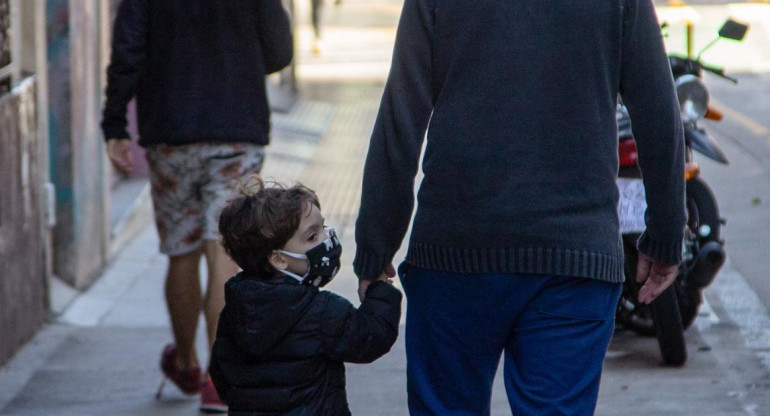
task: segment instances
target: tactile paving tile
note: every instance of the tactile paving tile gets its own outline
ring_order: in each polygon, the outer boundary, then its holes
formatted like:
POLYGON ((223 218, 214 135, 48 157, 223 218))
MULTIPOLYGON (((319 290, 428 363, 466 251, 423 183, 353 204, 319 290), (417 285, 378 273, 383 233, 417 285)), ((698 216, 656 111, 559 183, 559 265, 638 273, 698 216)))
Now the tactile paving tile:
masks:
POLYGON ((377 106, 342 105, 338 107, 334 118, 318 147, 313 158, 305 168, 300 178, 300 182, 314 189, 318 194, 322 204, 322 210, 329 224, 335 226, 340 235, 344 237, 347 227, 352 226, 359 207, 361 190, 361 179, 372 126, 377 112, 377 106))

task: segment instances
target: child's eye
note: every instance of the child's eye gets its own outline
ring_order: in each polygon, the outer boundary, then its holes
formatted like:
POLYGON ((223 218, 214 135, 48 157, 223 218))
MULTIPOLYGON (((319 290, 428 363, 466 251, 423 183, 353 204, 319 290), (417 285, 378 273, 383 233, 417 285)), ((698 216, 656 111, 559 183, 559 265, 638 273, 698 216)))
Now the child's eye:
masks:
POLYGON ((315 241, 317 237, 317 234, 313 233, 314 234, 311 234, 308 240, 309 241, 315 241))

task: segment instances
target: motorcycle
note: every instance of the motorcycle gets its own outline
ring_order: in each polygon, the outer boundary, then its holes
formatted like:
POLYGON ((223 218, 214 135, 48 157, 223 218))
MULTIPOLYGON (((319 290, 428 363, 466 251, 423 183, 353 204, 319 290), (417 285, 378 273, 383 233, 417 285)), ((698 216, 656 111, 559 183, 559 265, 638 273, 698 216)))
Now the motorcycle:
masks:
POLYGON ((626 279, 616 313, 616 323, 643 336, 657 336, 664 365, 681 367, 688 360, 684 332, 695 320, 702 300, 702 290, 712 282, 725 260, 724 242, 720 236, 724 221, 720 216, 716 199, 708 185, 700 176, 699 166, 693 159, 693 151, 726 165, 727 159, 716 143, 697 122, 703 118, 719 121, 723 116, 709 105, 709 92, 701 78, 703 70, 733 82, 738 81, 726 75, 723 69, 704 64, 700 59, 702 53, 722 38, 742 41, 749 27, 731 19, 726 21, 719 31, 719 36, 705 47, 696 57, 670 54, 669 59, 675 82, 685 134, 686 158, 686 206, 688 217, 683 246, 683 260, 674 283, 649 305, 638 303, 639 284, 635 280, 638 253, 636 242, 645 228, 644 214, 647 207, 628 110, 620 102, 617 113, 620 167, 617 182, 620 191, 619 212, 624 247, 626 279))

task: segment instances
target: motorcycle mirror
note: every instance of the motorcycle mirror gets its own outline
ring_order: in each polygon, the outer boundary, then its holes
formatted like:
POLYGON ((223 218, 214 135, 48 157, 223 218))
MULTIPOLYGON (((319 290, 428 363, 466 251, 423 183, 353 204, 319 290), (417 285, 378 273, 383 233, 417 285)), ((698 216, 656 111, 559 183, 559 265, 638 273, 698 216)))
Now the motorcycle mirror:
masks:
POLYGON ((724 38, 739 41, 743 40, 749 28, 749 25, 738 22, 732 19, 728 19, 719 30, 718 37, 708 44, 701 50, 696 59, 699 61, 704 52, 710 48, 720 39, 724 38))
POLYGON ((739 41, 743 40, 749 28, 750 27, 746 24, 741 23, 729 18, 720 29, 719 32, 719 37, 739 41))
POLYGON ((668 38, 669 34, 668 35, 669 24, 667 21, 663 21, 660 26, 661 30, 662 33, 664 38, 668 38))

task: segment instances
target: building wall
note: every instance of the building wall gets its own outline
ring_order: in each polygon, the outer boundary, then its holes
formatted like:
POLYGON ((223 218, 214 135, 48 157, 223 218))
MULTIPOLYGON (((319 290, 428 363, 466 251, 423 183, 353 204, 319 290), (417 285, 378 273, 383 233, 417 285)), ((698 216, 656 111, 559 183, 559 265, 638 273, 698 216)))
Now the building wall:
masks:
MULTIPOLYGON (((57 224, 54 234, 54 272, 62 277, 76 275, 76 268, 74 264, 68 265, 66 259, 74 255, 73 251, 75 247, 66 244, 73 234, 73 209, 74 202, 73 177, 71 173, 72 144, 69 138, 71 131, 71 110, 70 99, 72 92, 70 80, 70 21, 69 0, 46 0, 46 20, 47 42, 46 49, 48 65, 46 74, 49 87, 48 95, 50 170, 51 181, 56 187, 56 210, 57 224)), ((66 279, 74 283, 74 279, 66 279)))
POLYGON ((108 5, 111 0, 6 0, 5 4, 12 5, 15 48, 14 63, 16 69, 6 84, 15 88, 0 99, 0 367, 41 327, 49 312, 48 279, 52 272, 79 290, 91 284, 106 263, 109 227, 105 220, 109 218, 107 189, 108 175, 104 146, 98 127, 99 123, 104 77, 106 31, 109 27, 108 5), (37 74, 37 79, 21 80, 21 73, 37 74), (48 187, 49 179, 56 187, 48 187))
POLYGON ((48 42, 47 46, 51 169, 51 179, 56 187, 57 223, 54 235, 54 273, 73 287, 80 289, 92 283, 106 262, 108 239, 107 187, 104 144, 98 129, 103 83, 103 48, 104 27, 102 20, 103 0, 47 0, 47 24, 48 42))
POLYGON ((8 95, 0 97, 0 194, 0 335, 0 367, 4 364, 18 348, 30 339, 42 325, 47 315, 46 290, 44 225, 41 220, 43 205, 41 199, 45 161, 40 158, 35 101, 36 90, 34 80, 26 79, 8 95))

